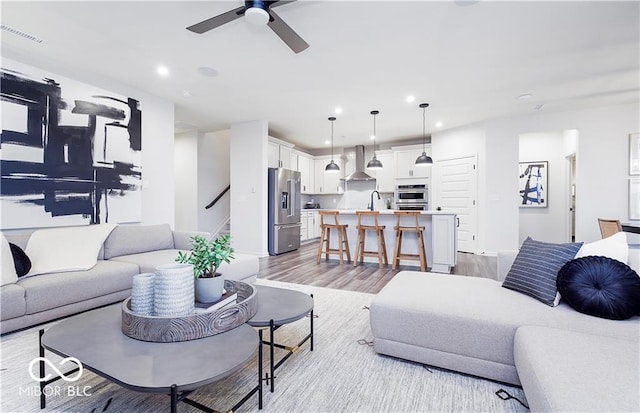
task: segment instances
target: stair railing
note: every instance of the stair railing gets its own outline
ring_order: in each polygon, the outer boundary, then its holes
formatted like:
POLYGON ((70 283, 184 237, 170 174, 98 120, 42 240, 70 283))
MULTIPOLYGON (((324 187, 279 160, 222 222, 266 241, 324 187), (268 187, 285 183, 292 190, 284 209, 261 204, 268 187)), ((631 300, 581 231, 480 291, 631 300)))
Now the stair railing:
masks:
POLYGON ((215 205, 220 199, 225 194, 230 190, 231 186, 229 184, 213 201, 206 206, 205 205, 205 209, 208 209, 215 205))

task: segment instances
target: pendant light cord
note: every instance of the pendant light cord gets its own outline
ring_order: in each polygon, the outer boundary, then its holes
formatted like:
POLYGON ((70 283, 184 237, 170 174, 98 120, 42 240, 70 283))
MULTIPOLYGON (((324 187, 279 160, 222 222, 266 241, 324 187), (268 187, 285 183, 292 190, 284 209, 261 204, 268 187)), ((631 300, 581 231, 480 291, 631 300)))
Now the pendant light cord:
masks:
POLYGON ((374 114, 373 117, 373 134, 374 138, 373 151, 373 155, 375 158, 376 154, 376 142, 377 138, 376 133, 376 114, 374 114))
POLYGON ((423 153, 427 153, 425 152, 426 140, 426 107, 423 107, 423 153))
POLYGON ((331 120, 331 148, 332 156, 331 160, 333 163, 334 159, 334 122, 335 121, 331 120))

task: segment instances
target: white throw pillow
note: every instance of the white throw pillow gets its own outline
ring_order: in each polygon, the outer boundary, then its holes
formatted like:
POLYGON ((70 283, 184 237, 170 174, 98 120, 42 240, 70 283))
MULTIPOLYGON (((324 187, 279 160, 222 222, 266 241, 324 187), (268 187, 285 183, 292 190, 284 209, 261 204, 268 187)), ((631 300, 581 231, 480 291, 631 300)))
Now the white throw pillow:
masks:
POLYGON ((103 224, 78 227, 69 227, 38 230, 33 232, 26 246, 26 253, 32 262, 32 268, 26 276, 31 276, 46 273, 86 270, 90 269, 96 265, 99 252, 105 240, 114 228, 115 224, 103 224))
POLYGON ((17 282, 18 279, 15 267, 13 256, 11 252, 10 245, 2 233, 2 238, 0 241, 0 255, 1 263, 0 270, 2 271, 0 275, 0 286, 1 286, 17 282))
POLYGON ((583 245, 577 253, 575 258, 578 258, 588 256, 602 256, 611 258, 622 262, 626 264, 628 263, 629 248, 627 242, 626 234, 623 232, 619 232, 604 239, 589 243, 584 243, 583 245))

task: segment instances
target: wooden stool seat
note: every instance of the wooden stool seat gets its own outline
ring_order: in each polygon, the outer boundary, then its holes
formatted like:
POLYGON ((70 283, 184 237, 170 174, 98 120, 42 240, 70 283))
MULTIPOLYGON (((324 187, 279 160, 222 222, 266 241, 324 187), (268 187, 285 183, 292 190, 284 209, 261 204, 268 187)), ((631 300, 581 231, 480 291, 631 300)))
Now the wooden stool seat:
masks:
POLYGON ((321 232, 321 237, 317 255, 317 262, 319 265, 323 253, 328 261, 330 254, 339 254, 340 264, 343 264, 343 256, 346 254, 347 261, 351 261, 348 241, 346 229, 349 225, 345 224, 340 224, 338 220, 339 211, 319 211, 321 232), (335 230, 337 232, 338 240, 338 248, 331 248, 330 242, 331 236, 331 230, 335 230), (330 219, 334 219, 332 223, 329 222, 325 223, 325 219, 330 219))
POLYGON ((394 228, 396 232, 396 241, 394 249, 394 254, 392 262, 392 269, 396 271, 401 259, 416 260, 420 261, 420 265, 421 271, 426 271, 427 265, 427 261, 425 252, 424 235, 423 235, 425 227, 419 225, 419 221, 420 211, 394 211, 394 214, 397 218, 397 222, 394 228), (418 244, 418 254, 410 254, 402 253, 402 241, 404 232, 411 232, 416 233, 418 244), (414 226, 401 225, 401 218, 414 218, 414 226))
POLYGON ((363 263, 364 261, 364 256, 378 257, 379 265, 380 268, 388 264, 388 259, 386 249, 386 244, 384 236, 384 230, 386 227, 378 224, 378 219, 379 211, 356 211, 358 219, 356 228, 358 232, 355 257, 353 265, 357 266, 358 262, 363 263), (377 250, 373 251, 366 251, 365 247, 366 231, 375 231, 377 239, 377 250), (373 225, 366 225, 362 223, 363 218, 373 219, 373 225))

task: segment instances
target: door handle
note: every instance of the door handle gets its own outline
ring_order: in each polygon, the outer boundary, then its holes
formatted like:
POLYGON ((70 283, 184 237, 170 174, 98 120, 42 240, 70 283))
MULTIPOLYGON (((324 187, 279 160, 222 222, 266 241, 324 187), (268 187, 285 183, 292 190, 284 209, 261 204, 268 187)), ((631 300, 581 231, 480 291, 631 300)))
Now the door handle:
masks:
POLYGON ((459 228, 460 226, 460 218, 458 217, 456 217, 457 223, 456 227, 459 228))

